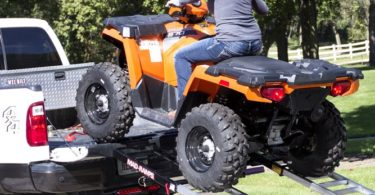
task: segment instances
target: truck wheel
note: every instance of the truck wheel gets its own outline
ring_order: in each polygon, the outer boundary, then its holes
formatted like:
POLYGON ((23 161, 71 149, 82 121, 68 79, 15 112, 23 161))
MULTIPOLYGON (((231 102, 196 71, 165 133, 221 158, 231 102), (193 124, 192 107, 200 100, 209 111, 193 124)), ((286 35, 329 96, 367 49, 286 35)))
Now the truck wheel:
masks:
POLYGON ((182 120, 177 139, 177 157, 180 169, 187 181, 193 186, 204 191, 219 192, 225 190, 238 182, 238 178, 242 175, 246 167, 249 158, 248 154, 249 148, 247 137, 243 124, 238 116, 230 108, 217 104, 205 104, 195 108, 182 120))
POLYGON ((305 118, 300 126, 306 134, 296 139, 291 143, 289 152, 290 168, 297 173, 306 176, 318 177, 329 174, 334 171, 335 167, 339 166, 340 159, 342 161, 347 139, 346 130, 339 112, 332 103, 326 101, 322 103, 324 110, 324 115, 320 121, 315 123, 310 122, 305 118))
POLYGON ((89 69, 80 82, 77 90, 77 94, 76 98, 77 104, 76 108, 79 120, 87 133, 99 142, 113 142, 124 137, 132 125, 133 120, 135 116, 131 101, 127 75, 118 66, 108 63, 103 63, 95 65, 89 69))

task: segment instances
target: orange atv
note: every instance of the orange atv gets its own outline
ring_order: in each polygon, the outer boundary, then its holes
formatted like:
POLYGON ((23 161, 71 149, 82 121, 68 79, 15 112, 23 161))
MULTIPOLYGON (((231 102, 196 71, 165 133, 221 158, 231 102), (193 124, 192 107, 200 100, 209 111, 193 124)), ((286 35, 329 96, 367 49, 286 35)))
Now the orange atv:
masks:
POLYGON ((188 4, 181 8, 171 7, 168 15, 143 16, 139 15, 109 18, 105 20, 105 28, 102 33, 102 37, 116 46, 119 50, 119 64, 101 63, 88 70, 80 83, 77 93, 77 109, 80 121, 87 132, 99 142, 115 142, 126 134, 131 126, 136 113, 141 117, 168 127, 178 129, 177 146, 177 161, 184 176, 193 186, 205 191, 221 191, 236 183, 246 167, 251 153, 262 153, 266 155, 278 156, 286 161, 294 172, 307 176, 321 176, 332 172, 342 158, 346 143, 346 130, 339 112, 332 103, 326 100, 327 96, 345 96, 357 92, 360 80, 364 77, 360 71, 336 66, 322 60, 301 60, 292 64, 260 56, 237 57, 220 62, 215 65, 206 62, 194 65, 192 75, 184 91, 183 98, 177 103, 176 75, 174 65, 174 55, 181 48, 192 43, 215 35, 215 25, 213 20, 207 16, 207 5, 203 2, 199 5, 188 4), (167 112, 178 109, 174 120, 168 119, 167 112))

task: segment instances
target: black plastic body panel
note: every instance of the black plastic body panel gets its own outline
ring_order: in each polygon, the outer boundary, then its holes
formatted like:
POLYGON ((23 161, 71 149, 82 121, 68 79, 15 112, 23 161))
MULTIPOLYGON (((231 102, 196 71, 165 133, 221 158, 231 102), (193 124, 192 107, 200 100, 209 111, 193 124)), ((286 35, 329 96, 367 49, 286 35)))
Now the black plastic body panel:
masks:
POLYGON ((352 80, 362 79, 363 75, 360 70, 350 69, 337 66, 325 61, 319 60, 312 60, 308 59, 299 61, 292 64, 282 61, 269 58, 262 56, 246 56, 244 57, 236 57, 221 62, 214 66, 209 67, 206 72, 207 74, 215 76, 224 75, 237 79, 238 83, 252 87, 258 87, 263 85, 268 82, 285 82, 291 85, 302 85, 309 84, 328 83, 335 82, 338 77, 348 77, 354 79, 352 80))
POLYGON ((112 158, 104 158, 96 160, 80 161, 73 163, 59 164, 52 162, 37 163, 32 165, 24 164, 4 164, 0 165, 0 194, 17 193, 57 193, 76 192, 98 190, 106 190, 130 187, 131 186, 138 186, 138 178, 142 176, 137 173, 124 176, 119 176, 117 173, 117 167, 116 160, 112 158))
POLYGON ((96 159, 98 160, 80 161, 73 163, 59 164, 51 162, 47 163, 35 164, 31 166, 31 172, 34 184, 36 189, 41 192, 56 193, 86 191, 110 189, 137 185, 137 181, 140 175, 136 174, 128 175, 125 177, 117 176, 117 165, 115 160, 111 158, 96 159))
POLYGON ((36 192, 31 178, 29 166, 28 164, 1 164, 0 167, 0 193, 3 194, 14 192, 23 193, 34 193, 36 192))
POLYGON ((309 111, 313 110, 317 105, 321 105, 321 104, 326 98, 329 94, 331 90, 324 88, 310 88, 306 89, 300 89, 296 90, 290 95, 285 98, 281 104, 283 106, 289 110, 290 114, 294 114, 298 112, 309 111))

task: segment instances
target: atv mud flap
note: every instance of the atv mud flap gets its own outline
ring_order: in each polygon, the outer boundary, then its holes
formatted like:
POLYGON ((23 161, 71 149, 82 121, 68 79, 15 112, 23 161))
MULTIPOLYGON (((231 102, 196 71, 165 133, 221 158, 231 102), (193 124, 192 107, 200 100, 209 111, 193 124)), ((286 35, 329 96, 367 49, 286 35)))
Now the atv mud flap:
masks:
POLYGON ((282 107, 288 109, 290 113, 297 113, 303 111, 310 111, 321 104, 326 98, 329 93, 330 93, 329 89, 323 88, 312 88, 310 89, 302 89, 296 90, 291 94, 285 98, 283 102, 281 103, 282 107))

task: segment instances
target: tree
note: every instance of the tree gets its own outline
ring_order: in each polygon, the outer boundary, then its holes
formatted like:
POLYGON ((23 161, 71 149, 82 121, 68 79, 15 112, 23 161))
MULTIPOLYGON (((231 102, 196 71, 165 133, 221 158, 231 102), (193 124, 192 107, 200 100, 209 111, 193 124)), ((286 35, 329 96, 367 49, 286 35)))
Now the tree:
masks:
POLYGON ((317 7, 316 0, 299 0, 300 2, 300 11, 299 13, 302 30, 302 44, 301 42, 303 53, 303 57, 306 58, 313 58, 318 59, 319 57, 319 47, 317 35, 317 7))
POLYGON ((375 0, 370 0, 370 5, 369 14, 370 12, 369 21, 369 26, 370 50, 370 66, 375 66, 375 0))
POLYGON ((339 0, 321 0, 319 1, 318 2, 318 25, 322 27, 323 26, 325 26, 331 28, 334 35, 335 39, 337 45, 341 45, 342 41, 341 40, 340 34, 338 32, 338 27, 340 27, 340 22, 339 24, 336 22, 340 20, 341 13, 340 15, 341 5, 339 0))
POLYGON ((103 28, 102 22, 108 17, 150 13, 157 12, 161 12, 163 9, 163 0, 148 0, 144 1, 124 0, 97 0, 93 1, 83 0, 61 0, 60 16, 58 20, 54 23, 56 31, 66 51, 71 62, 78 63, 92 61, 110 61, 114 50, 112 45, 106 42, 100 37, 100 33, 103 28))
POLYGON ((261 27, 263 36, 263 43, 264 45, 263 54, 266 55, 268 54, 268 51, 272 44, 276 42, 277 46, 278 54, 278 59, 288 61, 289 56, 288 55, 288 37, 290 28, 292 23, 292 19, 296 12, 296 6, 294 6, 294 0, 271 0, 266 2, 270 10, 268 16, 265 17, 263 16, 259 18, 259 23, 261 27))

